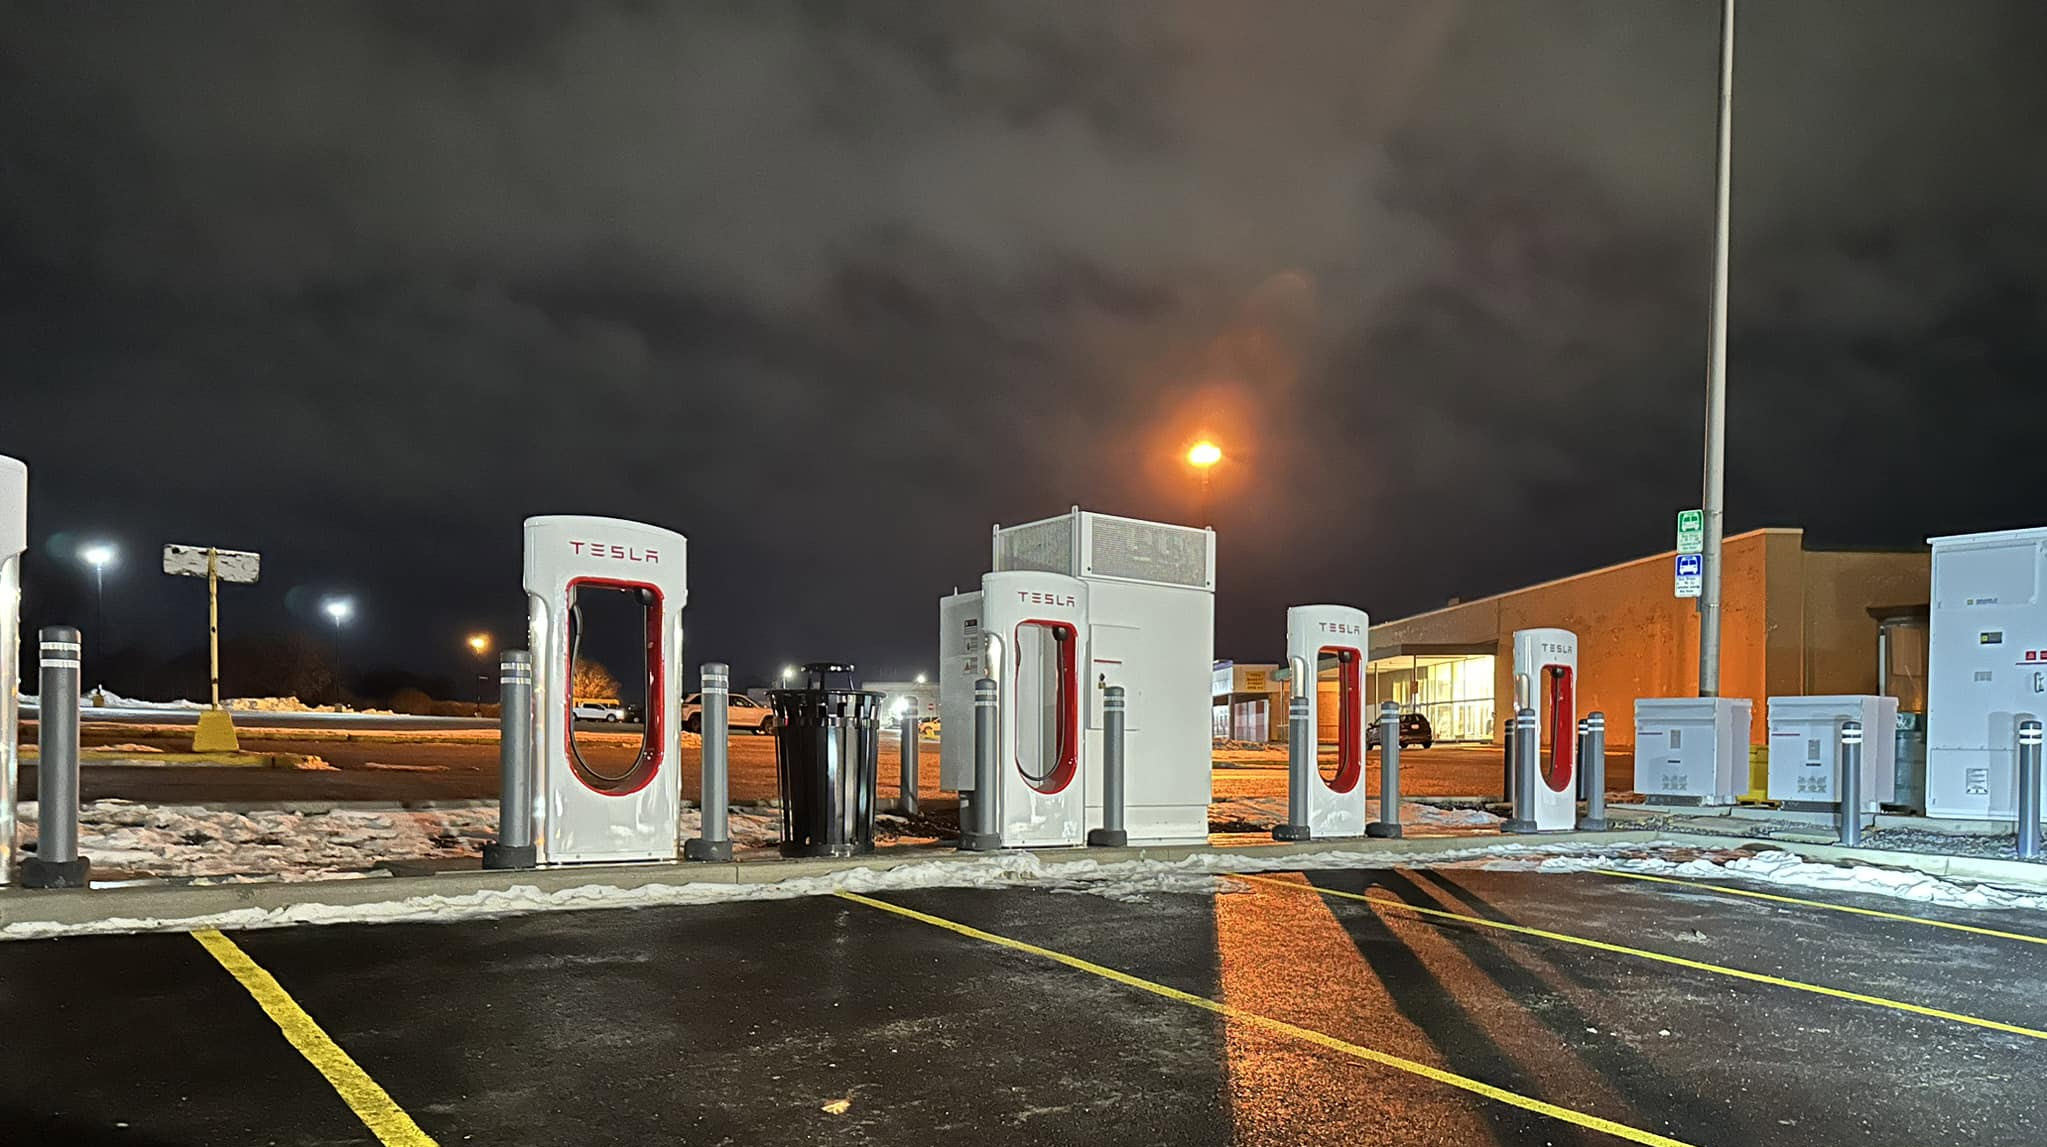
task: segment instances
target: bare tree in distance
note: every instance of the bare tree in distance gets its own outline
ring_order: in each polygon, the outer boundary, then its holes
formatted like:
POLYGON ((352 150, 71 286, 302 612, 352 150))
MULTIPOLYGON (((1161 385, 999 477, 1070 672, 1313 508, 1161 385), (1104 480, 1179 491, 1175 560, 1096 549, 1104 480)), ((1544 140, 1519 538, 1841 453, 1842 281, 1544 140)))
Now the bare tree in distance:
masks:
POLYGON ((574 663, 572 681, 572 697, 576 699, 606 699, 619 697, 619 682, 602 664, 590 659, 578 658, 574 663))

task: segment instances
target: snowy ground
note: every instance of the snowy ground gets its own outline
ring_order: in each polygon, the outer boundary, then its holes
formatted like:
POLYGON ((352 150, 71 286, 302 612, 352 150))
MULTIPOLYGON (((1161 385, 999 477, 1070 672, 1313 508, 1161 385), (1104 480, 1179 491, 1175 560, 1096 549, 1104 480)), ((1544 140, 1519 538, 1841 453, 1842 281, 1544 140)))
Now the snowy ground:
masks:
MULTIPOLYGON (((1662 832, 1744 837, 1761 841, 1780 838, 1790 841, 1834 839, 1837 830, 1833 824, 1798 820, 1773 820, 1740 816, 1698 816, 1670 813, 1636 817, 1632 816, 1620 822, 1621 826, 1662 832)), ((1861 847, 1922 854, 2016 860, 2016 834, 1938 832, 1918 827, 1866 828, 1861 847)))
MULTIPOLYGON (((99 800, 81 807, 79 849, 99 873, 170 878, 308 880, 361 876, 382 862, 436 860, 474 856, 497 835, 497 809, 493 803, 425 809, 377 808, 302 812, 283 809, 236 811, 199 805, 153 805, 121 800, 99 800)), ((1212 806, 1211 822, 1240 831, 1263 831, 1285 819, 1284 798, 1232 798, 1212 806)), ((1449 810, 1403 802, 1400 815, 1404 825, 1447 832, 1492 829, 1499 819, 1479 810, 1449 810)), ((739 848, 771 846, 780 838, 780 814, 777 810, 741 807, 730 813, 731 837, 739 848)), ((877 816, 877 831, 883 836, 906 839, 907 826, 901 818, 885 813, 877 816)), ((698 812, 684 810, 679 833, 686 839, 699 833, 698 812)), ((25 825, 36 824, 36 805, 26 801, 19 812, 25 825)), ((1369 803, 1368 817, 1377 818, 1377 802, 1369 803)))
MULTIPOLYGON (((496 839, 498 815, 494 804, 421 810, 340 808, 322 812, 275 810, 234 811, 193 805, 147 805, 118 799, 89 802, 81 807, 79 852, 91 860, 96 873, 182 878, 310 880, 361 876, 383 861, 447 859, 478 855, 483 844, 496 839)), ((780 836, 780 813, 772 810, 734 809, 730 817, 732 840, 741 847, 773 844, 780 836)), ((683 839, 698 834, 697 811, 685 810, 680 828, 683 839)), ((24 825, 36 824, 36 803, 24 801, 19 810, 24 825)))

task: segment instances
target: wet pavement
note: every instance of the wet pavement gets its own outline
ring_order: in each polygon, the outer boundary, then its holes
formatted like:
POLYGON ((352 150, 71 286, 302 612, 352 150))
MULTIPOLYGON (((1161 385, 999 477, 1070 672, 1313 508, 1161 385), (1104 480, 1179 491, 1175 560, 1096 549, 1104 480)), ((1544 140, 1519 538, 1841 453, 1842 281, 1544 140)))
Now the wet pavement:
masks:
POLYGON ((1448 867, 1195 879, 1134 901, 1038 888, 915 891, 682 908, 561 913, 462 924, 316 927, 231 934, 230 942, 282 989, 268 1004, 190 935, 0 943, 0 1018, 17 1053, 0 1083, 0 1143, 365 1143, 401 1143, 1182 1144, 2036 1144, 2047 1140, 2047 984, 2047 915, 1945 911, 1883 898, 1813 893, 1810 906, 1732 897, 1698 885, 1448 867), (1825 902, 2011 932, 1988 935, 1826 910, 1825 902), (352 1066, 390 1103, 385 1110, 329 1081, 352 1066), (263 1007, 297 1009, 325 1046, 301 1029, 290 1044, 263 1007), (1506 921, 1548 937, 1479 924, 1506 921))

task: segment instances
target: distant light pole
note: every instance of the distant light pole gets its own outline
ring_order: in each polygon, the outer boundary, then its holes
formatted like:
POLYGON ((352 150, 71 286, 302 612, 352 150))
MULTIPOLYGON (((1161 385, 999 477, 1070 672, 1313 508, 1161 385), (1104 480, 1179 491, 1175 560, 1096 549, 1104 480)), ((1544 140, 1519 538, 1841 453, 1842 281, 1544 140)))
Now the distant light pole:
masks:
POLYGON ((107 565, 112 564, 118 556, 117 548, 111 544, 102 542, 86 546, 79 552, 82 559, 93 567, 95 573, 96 591, 95 620, 93 634, 94 643, 99 647, 99 657, 104 658, 108 649, 103 620, 104 590, 104 571, 107 565))
POLYGON ((921 672, 914 675, 914 683, 918 685, 923 685, 927 683, 927 675, 921 672))
POLYGON ((352 616, 353 610, 352 600, 345 598, 331 598, 324 603, 323 608, 332 620, 334 632, 333 647, 336 665, 336 684, 337 701, 343 692, 342 684, 343 670, 341 651, 341 634, 343 624, 352 616))
MULTIPOLYGON (((479 659, 486 659, 491 646, 491 636, 487 633, 478 633, 468 636, 466 644, 479 659)), ((479 688, 476 713, 481 716, 481 706, 487 698, 489 676, 486 668, 479 668, 478 672, 479 688)), ((487 666, 487 660, 483 663, 487 666)))
POLYGON ((1719 693, 1723 517, 1724 504, 1727 308, 1731 190, 1732 93, 1734 53, 1734 0, 1722 0, 1718 102, 1715 227, 1710 311, 1708 396, 1705 437, 1703 506, 1704 532, 1701 568, 1699 696, 1708 697, 1719 693))
POLYGON ((1186 456, 1187 462, 1198 470, 1200 478, 1200 488, 1199 525, 1207 526, 1212 524, 1212 487, 1211 476, 1213 467, 1223 459, 1223 454, 1219 446, 1207 439, 1203 439, 1190 448, 1186 456))

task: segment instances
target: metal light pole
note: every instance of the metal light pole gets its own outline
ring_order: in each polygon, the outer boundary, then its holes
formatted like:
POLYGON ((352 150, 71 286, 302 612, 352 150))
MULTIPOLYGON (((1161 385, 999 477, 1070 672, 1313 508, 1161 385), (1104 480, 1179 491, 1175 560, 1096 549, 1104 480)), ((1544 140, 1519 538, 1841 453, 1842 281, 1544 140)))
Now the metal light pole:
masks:
POLYGON ((335 682, 337 704, 341 700, 344 692, 343 685, 343 670, 341 654, 341 634, 343 623, 352 615, 352 602, 348 599, 330 599, 322 607, 332 620, 334 630, 333 645, 336 677, 335 682))
POLYGON ((1212 525, 1212 468, 1223 459, 1222 451, 1214 442, 1204 439, 1190 448, 1186 457, 1188 463, 1196 468, 1200 477, 1199 525, 1206 526, 1212 525))
POLYGON ((1735 0, 1722 0, 1716 180, 1716 207, 1710 318, 1708 399, 1706 417, 1703 502, 1704 536, 1700 606, 1700 658, 1699 695, 1705 697, 1718 695, 1721 621, 1721 591, 1725 450, 1727 292, 1728 284, 1735 0))
POLYGON ((96 589, 93 640, 103 658, 110 647, 104 628, 104 568, 117 557, 117 550, 112 544, 96 543, 80 550, 80 556, 94 568, 96 589))

